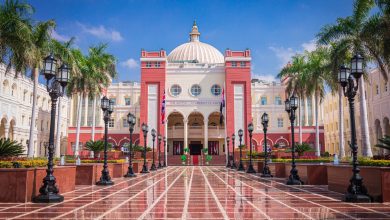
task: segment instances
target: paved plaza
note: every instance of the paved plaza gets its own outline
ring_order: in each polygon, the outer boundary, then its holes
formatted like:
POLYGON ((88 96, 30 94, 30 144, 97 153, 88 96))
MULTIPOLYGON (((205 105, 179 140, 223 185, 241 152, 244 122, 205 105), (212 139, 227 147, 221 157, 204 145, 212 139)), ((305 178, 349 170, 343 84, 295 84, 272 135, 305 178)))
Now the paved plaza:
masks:
POLYGON ((341 202, 342 194, 328 191, 326 186, 286 186, 281 179, 266 180, 253 175, 232 171, 223 167, 187 167, 171 167, 144 175, 139 175, 135 178, 129 179, 115 179, 115 186, 79 186, 74 192, 64 193, 65 201, 57 204, 18 204, 0 203, 0 219, 6 219, 258 219, 390 219, 390 203, 353 204, 341 202))

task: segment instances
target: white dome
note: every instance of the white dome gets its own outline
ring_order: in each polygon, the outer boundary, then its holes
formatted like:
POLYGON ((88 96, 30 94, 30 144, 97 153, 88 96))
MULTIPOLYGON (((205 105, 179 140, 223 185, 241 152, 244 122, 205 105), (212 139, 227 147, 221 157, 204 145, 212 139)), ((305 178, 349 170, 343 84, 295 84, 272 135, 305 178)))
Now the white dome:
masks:
POLYGON ((168 56, 168 62, 184 62, 205 63, 209 64, 220 63, 224 63, 224 57, 221 52, 220 52, 214 47, 208 44, 200 42, 199 39, 200 34, 197 27, 195 21, 190 34, 190 42, 180 45, 173 50, 168 56))

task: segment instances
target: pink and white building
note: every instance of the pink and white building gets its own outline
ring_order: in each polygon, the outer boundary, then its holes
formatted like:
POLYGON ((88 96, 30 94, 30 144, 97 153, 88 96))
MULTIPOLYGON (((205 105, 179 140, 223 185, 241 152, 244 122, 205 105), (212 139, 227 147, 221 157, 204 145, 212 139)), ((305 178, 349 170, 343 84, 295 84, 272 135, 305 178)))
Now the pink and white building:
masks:
MULTIPOLYGON (((285 97, 283 83, 257 81, 251 79, 251 51, 247 49, 239 51, 227 49, 224 54, 211 45, 201 42, 197 26, 195 22, 189 35, 189 42, 180 45, 168 54, 165 50, 153 51, 142 50, 140 59, 141 73, 141 82, 127 82, 113 83, 107 90, 107 96, 117 103, 109 125, 109 139, 115 146, 121 146, 129 142, 128 126, 125 122, 127 113, 131 112, 136 114, 137 120, 134 139, 136 144, 143 145, 143 136, 139 126, 144 122, 149 126, 149 130, 154 129, 160 134, 167 137, 167 148, 168 162, 174 160, 182 154, 185 147, 190 148, 190 154, 197 158, 201 153, 201 148, 208 148, 208 154, 213 155, 213 160, 225 160, 226 154, 226 147, 225 137, 236 133, 236 148, 239 144, 237 130, 244 129, 243 144, 249 145, 249 135, 246 128, 249 123, 253 122, 255 126, 253 138, 253 145, 257 151, 261 151, 262 135, 262 128, 260 120, 261 115, 265 110, 270 116, 269 143, 285 146, 289 145, 291 138, 288 119, 283 106, 285 97), (225 119, 220 124, 220 106, 222 99, 226 102, 222 112, 225 119), (163 120, 161 112, 164 93, 165 93, 165 117, 163 120)), ((95 108, 84 101, 82 107, 88 109, 82 111, 83 116, 80 139, 81 145, 91 138, 91 113, 87 113, 95 108)), ((309 120, 304 124, 303 135, 304 141, 314 143, 315 130, 309 120)), ((76 137, 76 127, 72 125, 69 129, 69 141, 67 153, 73 154, 76 137)), ((102 119, 96 119, 95 140, 103 137, 103 129, 102 119)), ((72 106, 71 122, 75 122, 77 106, 72 106)), ((152 146, 150 132, 147 138, 147 146, 152 146)), ((321 130, 321 145, 323 145, 323 130, 321 130)), ((230 153, 233 146, 230 142, 230 153)), ((298 128, 296 140, 298 140, 298 128)))

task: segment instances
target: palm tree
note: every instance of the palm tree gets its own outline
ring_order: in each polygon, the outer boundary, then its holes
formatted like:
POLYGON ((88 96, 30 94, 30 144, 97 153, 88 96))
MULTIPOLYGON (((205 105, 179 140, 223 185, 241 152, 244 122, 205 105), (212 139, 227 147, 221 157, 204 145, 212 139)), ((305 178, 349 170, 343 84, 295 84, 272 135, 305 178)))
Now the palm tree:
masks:
MULTIPOLYGON (((60 59, 59 61, 59 65, 62 63, 66 63, 71 70, 70 73, 70 77, 75 76, 79 74, 79 71, 76 64, 72 53, 72 49, 71 46, 73 45, 75 38, 71 38, 71 39, 67 41, 62 43, 54 39, 51 39, 51 49, 56 57, 60 59)), ((60 157, 61 152, 60 145, 61 142, 60 137, 61 132, 62 119, 61 115, 62 115, 61 97, 58 98, 57 126, 56 131, 57 129, 56 138, 55 155, 56 157, 60 157)))
POLYGON ((28 67, 28 61, 31 54, 29 49, 32 45, 31 36, 32 33, 31 16, 34 10, 31 5, 17 0, 6 0, 0 7, 0 62, 6 64, 7 66, 6 74, 11 67, 15 67, 15 78, 19 72, 24 72, 28 67))
POLYGON ((315 101, 315 126, 316 130, 315 141, 315 146, 316 156, 320 156, 319 135, 319 105, 322 101, 324 97, 325 91, 325 86, 328 82, 329 76, 330 75, 329 68, 329 56, 328 49, 324 47, 318 47, 316 50, 309 53, 307 53, 307 67, 306 69, 308 76, 306 83, 307 83, 307 92, 314 95, 315 101))
MULTIPOLYGON (((373 43, 372 44, 371 37, 366 37, 374 32, 368 33, 369 27, 372 23, 369 14, 374 4, 374 0, 356 0, 354 3, 353 14, 345 18, 339 18, 336 24, 324 26, 318 35, 318 43, 324 45, 334 44, 333 49, 332 56, 338 56, 345 57, 349 54, 354 54, 358 53, 365 57, 366 62, 372 61, 376 62, 381 70, 383 76, 387 81, 387 69, 385 61, 376 50, 371 47, 373 43)), ((362 152, 363 156, 372 156, 372 152, 370 142, 368 126, 367 111, 364 84, 364 77, 362 77, 360 81, 360 86, 359 90, 360 96, 361 136, 362 136, 363 144, 362 152)))
POLYGON ((390 136, 388 135, 386 135, 382 138, 378 139, 379 143, 375 145, 376 147, 381 148, 387 150, 389 150, 390 152, 390 136))
POLYGON ((80 76, 74 77, 69 86, 69 91, 73 93, 78 95, 77 112, 76 142, 75 155, 78 156, 79 146, 79 141, 81 121, 81 104, 83 99, 85 100, 87 96, 94 99, 93 107, 92 140, 94 139, 96 101, 95 97, 100 94, 101 94, 104 89, 108 87, 111 81, 112 77, 116 77, 117 75, 115 68, 115 62, 116 60, 114 56, 106 52, 107 44, 101 44, 99 45, 90 47, 88 56, 85 57, 79 52, 75 55, 77 64, 80 71, 80 76))
POLYGON ((305 79, 305 71, 306 65, 305 56, 300 54, 296 54, 296 55, 292 57, 292 62, 285 66, 278 75, 277 78, 287 78, 287 82, 286 91, 288 94, 295 93, 298 95, 299 99, 298 117, 299 125, 299 143, 302 143, 302 114, 301 107, 302 101, 305 97, 306 84, 305 79))
POLYGON ((33 86, 33 94, 32 113, 30 127, 29 139, 28 154, 29 158, 34 156, 34 135, 35 125, 37 114, 37 92, 39 73, 40 69, 41 69, 44 57, 49 53, 50 34, 52 30, 55 26, 55 21, 51 20, 44 22, 40 22, 35 26, 33 28, 32 35, 31 37, 33 46, 31 48, 31 52, 30 63, 29 65, 32 70, 33 86))

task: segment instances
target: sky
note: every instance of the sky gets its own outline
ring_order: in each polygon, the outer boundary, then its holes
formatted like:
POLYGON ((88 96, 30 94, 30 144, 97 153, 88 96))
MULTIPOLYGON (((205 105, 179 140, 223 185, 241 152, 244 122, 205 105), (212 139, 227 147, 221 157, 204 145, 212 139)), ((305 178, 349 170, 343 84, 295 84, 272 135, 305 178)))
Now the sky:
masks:
POLYGON ((76 37, 75 46, 87 53, 89 46, 104 43, 108 43, 108 51, 117 58, 117 70, 119 74, 117 81, 140 81, 140 72, 139 61, 141 48, 149 51, 163 49, 169 53, 176 47, 188 41, 188 35, 191 29, 193 21, 196 20, 201 35, 200 41, 210 44, 223 53, 228 47, 232 50, 242 50, 249 48, 252 53, 252 77, 267 80, 273 80, 280 70, 294 54, 307 50, 314 50, 316 35, 324 25, 334 23, 338 17, 344 17, 351 14, 353 0, 245 0, 238 1, 226 0, 92 0, 29 0, 35 9, 34 19, 43 20, 54 19, 58 25, 51 35, 61 41, 66 41, 72 37, 76 37))

